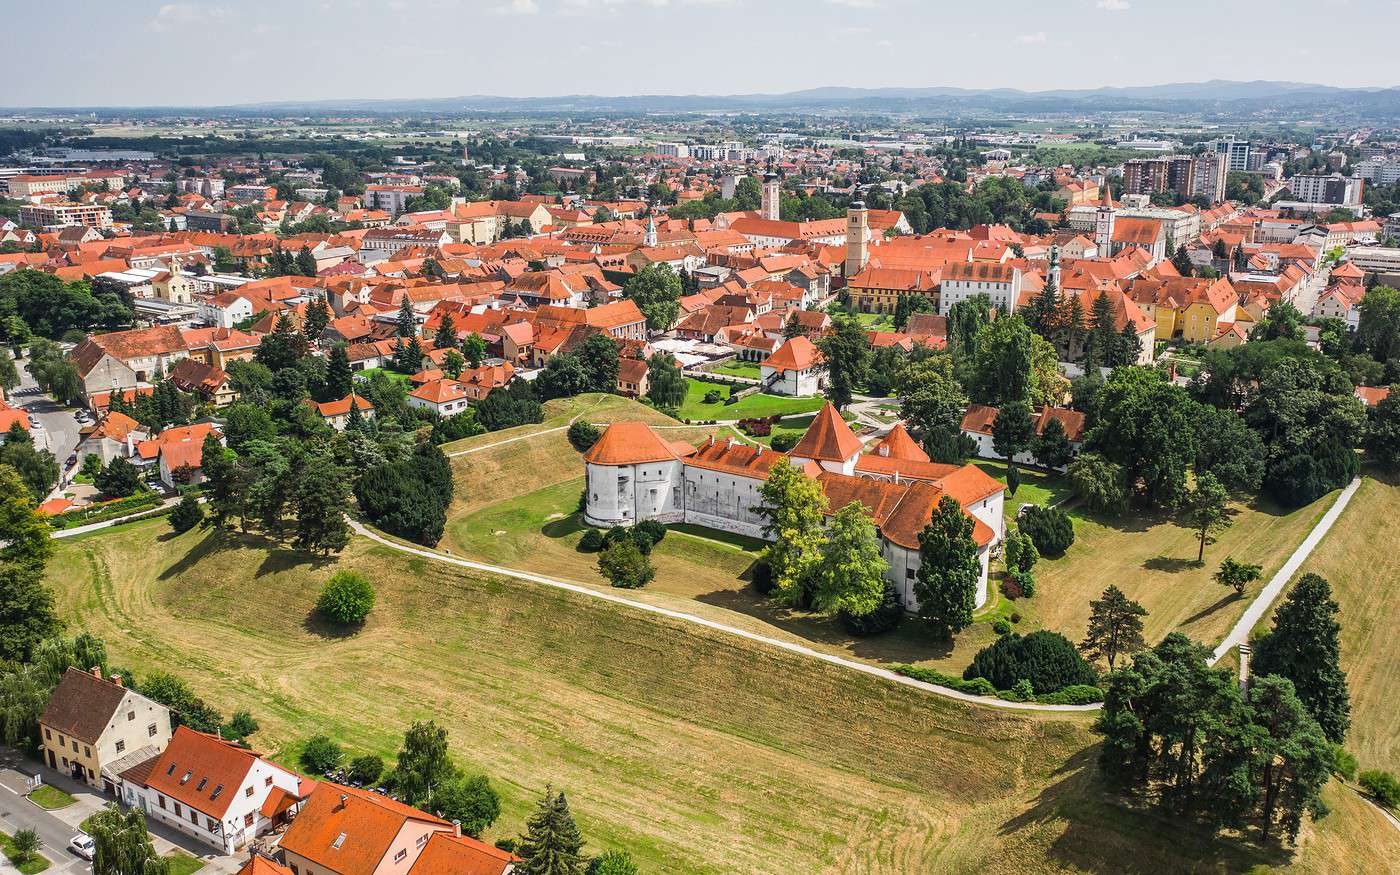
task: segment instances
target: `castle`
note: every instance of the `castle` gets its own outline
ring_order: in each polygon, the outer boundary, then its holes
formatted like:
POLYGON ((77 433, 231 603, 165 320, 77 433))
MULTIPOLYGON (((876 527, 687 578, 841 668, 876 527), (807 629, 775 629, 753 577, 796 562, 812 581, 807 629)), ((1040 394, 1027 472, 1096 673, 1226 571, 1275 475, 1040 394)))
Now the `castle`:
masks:
POLYGON ((709 438, 697 448, 683 442, 668 442, 655 430, 641 422, 612 423, 584 456, 587 484, 585 519, 591 525, 602 527, 624 526, 648 519, 666 523, 689 523, 754 537, 762 537, 761 490, 770 468, 785 455, 789 462, 820 483, 831 515, 852 501, 861 501, 873 515, 890 578, 910 611, 919 607, 913 588, 920 561, 918 536, 931 520, 933 510, 944 495, 953 497, 973 520, 981 570, 975 603, 979 607, 986 603, 990 551, 1004 539, 1004 485, 975 466, 934 463, 899 424, 869 452, 829 402, 817 415, 798 443, 786 454, 734 440, 709 438))

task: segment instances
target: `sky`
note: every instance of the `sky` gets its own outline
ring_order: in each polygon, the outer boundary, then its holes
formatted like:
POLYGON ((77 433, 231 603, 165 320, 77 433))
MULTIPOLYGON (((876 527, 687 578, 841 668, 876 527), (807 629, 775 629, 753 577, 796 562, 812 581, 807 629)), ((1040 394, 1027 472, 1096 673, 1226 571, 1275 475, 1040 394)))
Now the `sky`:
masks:
POLYGON ((0 0, 7 34, 52 34, 52 39, 7 40, 6 76, 0 78, 0 106, 214 106, 277 100, 446 97, 479 94, 510 96, 775 93, 821 86, 1016 88, 1033 90, 1229 79, 1278 79, 1346 86, 1400 86, 1393 50, 1394 33, 1400 32, 1400 0, 362 0, 66 0, 59 18, 51 5, 30 0, 0 0), (1325 38, 1309 47, 1309 20, 1325 38))

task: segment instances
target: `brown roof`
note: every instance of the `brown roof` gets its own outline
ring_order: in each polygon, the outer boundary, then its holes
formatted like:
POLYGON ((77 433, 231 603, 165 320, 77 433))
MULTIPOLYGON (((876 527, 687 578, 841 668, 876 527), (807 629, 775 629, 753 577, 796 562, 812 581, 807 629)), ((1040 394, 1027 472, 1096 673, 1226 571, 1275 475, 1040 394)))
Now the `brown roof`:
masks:
POLYGON ((69 667, 54 690, 40 719, 41 724, 85 743, 95 744, 110 722, 116 710, 129 690, 118 684, 95 676, 91 672, 69 667))
POLYGON ((467 836, 459 836, 445 832, 435 832, 430 837, 422 852, 409 869, 409 875, 501 875, 521 859, 510 853, 467 836))
POLYGON ((942 280, 1008 283, 1013 281, 1017 270, 1013 265, 984 262, 953 262, 945 266, 942 272, 942 280))
POLYGON ((673 445, 667 443, 650 427, 644 423, 633 421, 612 423, 593 446, 583 455, 586 463, 602 465, 626 465, 675 460, 681 457, 673 445))
POLYGON ((811 459, 819 461, 843 461, 860 452, 862 444, 831 403, 827 402, 790 453, 793 457, 811 459))

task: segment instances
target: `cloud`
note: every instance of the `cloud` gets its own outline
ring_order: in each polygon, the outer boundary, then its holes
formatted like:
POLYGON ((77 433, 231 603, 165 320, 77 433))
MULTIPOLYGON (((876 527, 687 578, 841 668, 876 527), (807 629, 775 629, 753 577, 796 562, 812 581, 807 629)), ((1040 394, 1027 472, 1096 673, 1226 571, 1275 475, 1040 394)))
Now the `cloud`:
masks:
POLYGON ((879 0, 826 0, 831 5, 842 6, 847 8, 866 9, 874 8, 879 5, 879 0))
POLYGON ((1126 11, 1131 7, 1131 3, 1126 0, 1097 0, 1096 5, 1097 8, 1114 12, 1126 11))
POLYGON ((504 15, 536 15, 540 10, 536 0, 508 0, 492 10, 497 14, 504 15))
POLYGON ((1017 35, 1016 42, 1025 45, 1045 45, 1048 41, 1048 37, 1044 31, 1039 31, 1034 33, 1017 35))
POLYGON ((179 27, 228 17, 229 9, 219 6, 205 8, 191 3, 167 3, 158 8, 156 15, 149 23, 150 29, 159 32, 166 32, 179 27))

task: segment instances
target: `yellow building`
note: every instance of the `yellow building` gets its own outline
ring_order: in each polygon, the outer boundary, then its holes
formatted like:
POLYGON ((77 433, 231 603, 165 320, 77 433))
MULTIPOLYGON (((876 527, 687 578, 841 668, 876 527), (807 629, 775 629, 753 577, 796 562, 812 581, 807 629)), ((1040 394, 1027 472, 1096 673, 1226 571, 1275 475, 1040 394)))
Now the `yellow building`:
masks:
POLYGON ((1129 295, 1156 323, 1155 340, 1169 341, 1178 338, 1195 343, 1206 343, 1215 338, 1221 325, 1235 323, 1239 309, 1238 298, 1228 279, 1221 277, 1214 280, 1203 278, 1172 277, 1165 279, 1136 279, 1131 288, 1129 295))
POLYGON ((120 677, 104 678, 98 668, 86 671, 70 667, 52 693, 40 720, 41 758, 47 766, 108 793, 116 793, 120 771, 161 753, 171 739, 170 709, 124 687, 120 677))
POLYGON ((899 298, 904 295, 916 294, 928 298, 935 313, 939 307, 938 283, 929 271, 868 266, 847 281, 847 289, 851 305, 857 312, 866 313, 893 314, 899 298))

